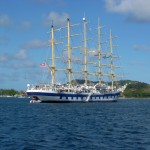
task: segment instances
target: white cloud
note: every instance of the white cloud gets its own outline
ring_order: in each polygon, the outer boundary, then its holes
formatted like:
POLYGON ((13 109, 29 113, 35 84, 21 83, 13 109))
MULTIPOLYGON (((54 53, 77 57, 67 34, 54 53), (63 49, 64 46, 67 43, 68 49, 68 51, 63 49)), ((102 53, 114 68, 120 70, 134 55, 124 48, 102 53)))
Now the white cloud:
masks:
POLYGON ((56 12, 50 12, 49 14, 44 16, 44 24, 47 25, 51 25, 53 21, 54 26, 58 26, 56 27, 66 25, 67 19, 68 17, 69 19, 69 14, 68 14, 64 12, 60 14, 56 12))
POLYGON ((0 62, 4 62, 8 61, 11 57, 9 54, 1 54, 0 57, 0 62))
POLYGON ((31 67, 35 67, 35 63, 32 61, 28 61, 24 63, 23 66, 24 67, 28 67, 26 68, 31 67))
POLYGON ((18 62, 18 61, 14 63, 7 64, 6 63, 5 68, 17 69, 26 68, 31 68, 35 67, 35 63, 31 61, 27 60, 21 63, 18 62))
POLYGON ((25 46, 22 47, 29 49, 34 49, 46 47, 48 46, 48 41, 37 40, 33 40, 31 41, 30 41, 23 45, 25 46))
POLYGON ((4 82, 3 83, 7 81, 18 81, 19 77, 18 71, 17 73, 16 71, 12 73, 11 71, 11 73, 1 72, 0 73, 1 78, 0 81, 4 82))
POLYGON ((111 12, 121 13, 123 14, 127 14, 127 19, 128 21, 143 22, 150 22, 150 10, 149 8, 150 4, 150 0, 105 0, 106 4, 106 9, 111 12))
POLYGON ((51 4, 61 5, 61 6, 65 4, 65 1, 63 0, 33 0, 37 3, 44 4, 50 4, 53 5, 51 4))
POLYGON ((8 62, 9 60, 9 62, 13 60, 15 60, 26 59, 27 57, 27 50, 26 49, 22 49, 20 50, 15 54, 10 54, 6 53, 4 54, 0 54, 0 62, 4 63, 2 62, 8 62))
POLYGON ((30 29, 32 27, 32 23, 29 21, 23 21, 21 24, 22 29, 30 29))
POLYGON ((150 46, 142 45, 134 45, 133 48, 134 50, 141 51, 150 51, 150 46))
POLYGON ((139 66, 143 66, 147 64, 145 62, 137 61, 132 61, 134 62, 129 62, 129 65, 139 66))
POLYGON ((15 58, 18 59, 26 59, 27 57, 27 50, 26 49, 22 49, 16 53, 15 58))
POLYGON ((1 64, 1 60, 0 62, 0 67, 2 68, 6 68, 4 69, 8 68, 9 70, 12 69, 12 70, 19 69, 26 69, 24 68, 28 69, 33 68, 35 69, 36 65, 33 61, 29 60, 25 59, 27 60, 22 61, 18 59, 13 59, 15 58, 11 59, 7 59, 7 62, 8 63, 4 63, 6 62, 6 59, 5 62, 3 60, 1 64))
POLYGON ((0 26, 9 26, 12 22, 9 16, 4 14, 2 15, 0 15, 0 26))

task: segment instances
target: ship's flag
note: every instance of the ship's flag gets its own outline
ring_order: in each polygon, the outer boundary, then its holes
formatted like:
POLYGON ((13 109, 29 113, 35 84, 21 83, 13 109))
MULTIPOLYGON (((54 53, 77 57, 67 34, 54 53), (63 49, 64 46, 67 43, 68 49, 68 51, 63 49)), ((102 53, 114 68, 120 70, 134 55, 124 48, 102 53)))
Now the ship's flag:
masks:
POLYGON ((46 63, 44 63, 46 62, 42 63, 41 62, 40 67, 46 67, 46 63))

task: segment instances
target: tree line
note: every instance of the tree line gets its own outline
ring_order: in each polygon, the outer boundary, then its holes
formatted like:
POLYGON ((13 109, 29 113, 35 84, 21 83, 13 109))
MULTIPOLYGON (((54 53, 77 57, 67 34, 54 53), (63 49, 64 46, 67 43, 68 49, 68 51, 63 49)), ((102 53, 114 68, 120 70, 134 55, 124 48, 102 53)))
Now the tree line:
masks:
POLYGON ((13 89, 0 89, 0 95, 2 96, 6 96, 4 95, 8 96, 12 96, 20 94, 21 93, 13 89))

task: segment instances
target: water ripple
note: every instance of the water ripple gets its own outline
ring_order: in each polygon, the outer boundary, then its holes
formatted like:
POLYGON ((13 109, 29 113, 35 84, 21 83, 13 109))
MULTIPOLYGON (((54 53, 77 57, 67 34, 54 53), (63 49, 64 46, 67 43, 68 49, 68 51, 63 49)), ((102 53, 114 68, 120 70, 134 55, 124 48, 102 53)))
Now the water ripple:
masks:
POLYGON ((29 99, 0 99, 0 139, 1 143, 0 146, 0 150, 45 150, 49 149, 54 150, 58 149, 65 150, 76 150, 78 149, 83 150, 87 149, 91 150, 96 150, 100 149, 105 150, 150 150, 150 143, 149 139, 150 135, 150 100, 121 100, 116 103, 94 103, 52 104, 29 104, 29 99))

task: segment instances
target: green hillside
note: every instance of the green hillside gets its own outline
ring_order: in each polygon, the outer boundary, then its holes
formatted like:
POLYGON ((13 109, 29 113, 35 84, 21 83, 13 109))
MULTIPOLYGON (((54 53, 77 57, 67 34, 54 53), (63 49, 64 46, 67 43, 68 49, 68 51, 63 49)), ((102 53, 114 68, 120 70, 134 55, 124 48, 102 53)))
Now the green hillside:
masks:
POLYGON ((146 98, 150 97, 150 85, 146 83, 135 81, 130 81, 129 80, 128 85, 123 94, 125 97, 131 97, 142 98, 146 98))

